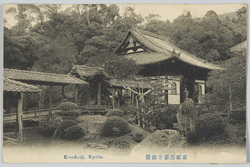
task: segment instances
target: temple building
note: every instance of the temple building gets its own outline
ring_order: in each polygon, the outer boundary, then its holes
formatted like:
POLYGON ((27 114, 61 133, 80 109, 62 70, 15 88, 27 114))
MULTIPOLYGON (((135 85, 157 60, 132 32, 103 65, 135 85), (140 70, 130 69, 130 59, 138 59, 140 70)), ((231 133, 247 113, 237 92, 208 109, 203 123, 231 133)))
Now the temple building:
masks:
POLYGON ((151 82, 161 82, 163 86, 167 86, 171 89, 165 91, 165 97, 164 97, 168 104, 181 104, 184 100, 186 95, 194 100, 198 104, 202 104, 204 100, 206 83, 207 78, 208 74, 211 70, 223 70, 220 67, 207 61, 197 57, 179 48, 173 44, 167 39, 161 36, 154 34, 138 29, 132 28, 128 32, 121 44, 117 48, 114 52, 120 56, 123 56, 134 61, 144 69, 139 72, 139 75, 145 77, 150 78, 151 82))

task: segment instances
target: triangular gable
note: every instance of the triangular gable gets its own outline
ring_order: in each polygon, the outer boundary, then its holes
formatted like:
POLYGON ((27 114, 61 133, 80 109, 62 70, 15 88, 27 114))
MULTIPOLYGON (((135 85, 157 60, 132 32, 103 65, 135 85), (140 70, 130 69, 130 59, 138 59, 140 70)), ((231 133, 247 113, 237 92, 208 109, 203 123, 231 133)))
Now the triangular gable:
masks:
POLYGON ((145 31, 132 28, 127 34, 123 41, 114 52, 115 53, 122 55, 124 55, 124 53, 127 58, 134 60, 138 65, 145 65, 160 62, 165 61, 171 58, 176 58, 183 62, 191 65, 194 66, 211 70, 218 70, 223 69, 218 66, 208 62, 207 61, 197 57, 185 51, 184 51, 173 44, 167 39, 164 38, 158 35, 150 33, 145 31), (144 58, 143 59, 143 55, 148 56, 144 58), (142 54, 143 51, 146 54, 142 54), (139 61, 143 61, 142 63, 139 61))

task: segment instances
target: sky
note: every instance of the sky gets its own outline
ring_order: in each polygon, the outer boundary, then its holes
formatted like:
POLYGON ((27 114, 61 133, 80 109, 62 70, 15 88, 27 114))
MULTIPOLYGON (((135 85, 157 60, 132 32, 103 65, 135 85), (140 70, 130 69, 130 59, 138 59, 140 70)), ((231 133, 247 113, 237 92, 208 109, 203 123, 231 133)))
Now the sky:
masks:
MULTIPOLYGON (((176 18, 182 14, 188 12, 186 11, 190 11, 192 17, 201 17, 205 15, 207 11, 212 10, 213 10, 218 14, 220 14, 232 12, 236 11, 241 8, 245 4, 116 4, 119 6, 121 16, 124 12, 126 7, 130 6, 134 8, 136 14, 140 14, 144 17, 148 16, 148 14, 157 14, 161 16, 160 19, 164 21, 168 20, 172 21, 176 18)), ((8 15, 4 14, 4 19, 5 17, 8 21, 7 26, 11 27, 11 26, 15 25, 16 21, 14 19, 13 15, 8 14, 8 15)), ((14 7, 17 5, 10 4, 12 5, 5 5, 4 8, 4 13, 8 8, 12 7, 14 7)), ((63 10, 71 6, 71 5, 64 4, 63 6, 62 4, 62 10, 63 10)))

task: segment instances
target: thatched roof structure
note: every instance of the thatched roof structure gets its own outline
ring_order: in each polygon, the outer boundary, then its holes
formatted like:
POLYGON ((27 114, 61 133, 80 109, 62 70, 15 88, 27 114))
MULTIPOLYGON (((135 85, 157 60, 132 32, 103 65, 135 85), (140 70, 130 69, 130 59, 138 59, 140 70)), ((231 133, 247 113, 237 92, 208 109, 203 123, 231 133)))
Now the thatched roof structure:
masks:
POLYGON ((17 81, 5 78, 3 80, 3 91, 8 92, 39 92, 41 91, 38 87, 24 83, 17 81))
POLYGON ((105 72, 104 68, 100 67, 93 67, 85 65, 73 65, 72 70, 70 72, 71 75, 74 75, 81 79, 86 80, 90 79, 97 75, 101 75, 105 77, 107 79, 111 77, 105 72))
POLYGON ((75 77, 76 76, 65 74, 47 73, 42 72, 30 71, 24 70, 20 70, 4 68, 4 77, 10 79, 27 83, 31 84, 46 85, 58 85, 77 84, 81 84, 85 85, 88 84, 87 82, 75 77))

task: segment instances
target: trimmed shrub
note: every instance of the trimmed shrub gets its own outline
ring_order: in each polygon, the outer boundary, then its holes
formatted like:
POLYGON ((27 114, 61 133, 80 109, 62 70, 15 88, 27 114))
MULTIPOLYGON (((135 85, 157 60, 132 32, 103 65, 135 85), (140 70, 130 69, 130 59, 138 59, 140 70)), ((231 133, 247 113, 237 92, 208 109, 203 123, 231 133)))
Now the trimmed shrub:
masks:
POLYGON ((224 132, 225 125, 224 125, 222 116, 219 115, 214 113, 208 113, 210 114, 205 114, 200 116, 196 123, 195 128, 196 134, 197 132, 197 137, 199 137, 201 139, 205 140, 214 136, 216 136, 224 132))
POLYGON ((56 113, 60 116, 77 116, 77 118, 80 114, 80 112, 76 110, 71 110, 73 111, 61 111, 56 113))
POLYGON ((80 126, 76 125, 72 126, 67 129, 66 128, 65 135, 66 136, 64 136, 66 140, 77 140, 83 137, 84 135, 85 137, 85 134, 83 130, 80 126))
POLYGON ((68 111, 77 110, 78 108, 77 104, 76 104, 72 102, 64 102, 60 104, 56 107, 62 111, 68 111))
POLYGON ((187 138, 187 142, 192 143, 194 143, 199 142, 200 138, 197 134, 196 132, 189 132, 186 137, 187 138))
POLYGON ((133 136, 133 140, 136 142, 141 142, 144 138, 143 134, 141 133, 137 133, 133 136))
POLYGON ((131 131, 129 126, 128 122, 121 118, 116 116, 110 116, 112 117, 108 117, 103 126, 101 129, 101 136, 108 136, 106 137, 115 136, 119 136, 129 133, 131 131))
POLYGON ((44 123, 42 127, 39 128, 39 132, 42 133, 40 134, 46 137, 52 137, 53 136, 55 131, 56 131, 57 127, 57 126, 48 122, 46 123, 44 123))
POLYGON ((131 146, 130 145, 130 144, 127 140, 123 139, 118 139, 114 141, 113 145, 116 149, 123 150, 129 150, 131 146))
POLYGON ((76 125, 78 124, 74 121, 70 120, 66 120, 62 122, 61 123, 56 130, 55 135, 55 137, 63 139, 65 139, 66 130, 71 127, 75 125, 76 125))
POLYGON ((246 110, 233 110, 235 111, 231 111, 229 117, 229 123, 231 123, 233 125, 239 124, 246 123, 246 110))
POLYGON ((124 115, 124 111, 120 109, 112 109, 108 110, 108 111, 106 115, 108 117, 113 116, 117 116, 122 117, 124 115))

